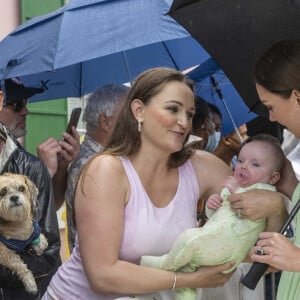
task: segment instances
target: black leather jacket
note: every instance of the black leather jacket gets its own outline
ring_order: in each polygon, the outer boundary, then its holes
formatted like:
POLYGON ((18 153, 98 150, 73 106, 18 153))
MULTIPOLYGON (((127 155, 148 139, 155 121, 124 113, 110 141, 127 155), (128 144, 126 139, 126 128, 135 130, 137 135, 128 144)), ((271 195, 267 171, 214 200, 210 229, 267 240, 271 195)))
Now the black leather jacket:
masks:
MULTIPOLYGON (((22 252, 21 257, 33 273, 38 285, 39 291, 39 295, 34 296, 26 292, 21 281, 6 268, 0 267, 0 299, 18 299, 27 300, 40 299, 47 287, 53 275, 61 263, 60 254, 60 241, 59 230, 53 194, 51 178, 45 165, 36 157, 26 152, 13 138, 8 135, 7 137, 6 144, 10 143, 12 146, 9 150, 5 149, 8 158, 0 174, 7 172, 27 175, 35 184, 39 190, 36 219, 40 227, 42 233, 46 236, 49 245, 45 252, 41 256, 31 255, 22 252)), ((0 123, 0 130, 3 134, 3 129, 0 123)))

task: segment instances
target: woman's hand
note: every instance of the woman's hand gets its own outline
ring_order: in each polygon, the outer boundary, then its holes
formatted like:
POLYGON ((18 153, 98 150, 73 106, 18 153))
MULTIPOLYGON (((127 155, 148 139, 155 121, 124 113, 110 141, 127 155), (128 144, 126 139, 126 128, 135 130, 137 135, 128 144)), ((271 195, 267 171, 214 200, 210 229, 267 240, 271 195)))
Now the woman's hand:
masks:
POLYGON ((234 266, 234 262, 230 262, 221 265, 209 267, 200 267, 197 271, 189 273, 177 273, 177 288, 181 287, 200 288, 211 288, 221 286, 225 284, 231 277, 235 270, 231 271, 230 273, 224 274, 224 273, 234 266))
POLYGON ((255 189, 243 193, 235 194, 231 194, 228 198, 228 200, 232 209, 238 213, 239 208, 241 216, 247 218, 251 220, 255 220, 272 216, 280 214, 285 210, 285 208, 282 196, 280 193, 259 189, 255 189))
POLYGON ((294 245, 293 242, 281 234, 272 232, 264 232, 259 235, 260 239, 255 247, 255 250, 259 249, 259 251, 264 255, 255 254, 251 255, 251 259, 256 262, 265 263, 276 269, 281 270, 293 272, 300 272, 300 248, 294 245))
POLYGON ((239 216, 252 220, 257 220, 263 218, 267 218, 266 231, 278 231, 286 219, 287 217, 287 213, 284 202, 284 198, 282 194, 275 192, 267 190, 259 189, 255 189, 243 193, 235 194, 231 194, 228 198, 231 208, 239 214, 239 216))

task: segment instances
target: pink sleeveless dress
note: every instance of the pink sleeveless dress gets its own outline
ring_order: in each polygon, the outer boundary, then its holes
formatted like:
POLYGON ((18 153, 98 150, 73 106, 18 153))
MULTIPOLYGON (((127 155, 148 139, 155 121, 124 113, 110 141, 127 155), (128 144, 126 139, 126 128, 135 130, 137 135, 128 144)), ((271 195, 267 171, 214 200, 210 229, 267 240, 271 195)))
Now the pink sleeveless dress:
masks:
MULTIPOLYGON (((128 158, 120 157, 129 180, 131 192, 128 203, 125 210, 124 234, 119 257, 123 260, 138 264, 142 255, 162 255, 168 252, 171 248, 177 236, 188 228, 196 227, 196 218, 197 202, 199 198, 199 188, 197 178, 190 160, 178 168, 179 172, 179 179, 177 191, 174 197, 166 207, 162 208, 156 208, 149 198, 143 187, 138 175, 133 166, 128 158)), ((127 295, 119 295, 95 294, 91 290, 84 271, 81 260, 77 236, 75 242, 75 247, 69 260, 64 263, 53 277, 49 288, 61 299, 75 300, 76 299, 92 300, 96 299, 107 300, 115 299, 127 295)), ((160 299, 172 299, 171 290, 158 293, 160 299)))

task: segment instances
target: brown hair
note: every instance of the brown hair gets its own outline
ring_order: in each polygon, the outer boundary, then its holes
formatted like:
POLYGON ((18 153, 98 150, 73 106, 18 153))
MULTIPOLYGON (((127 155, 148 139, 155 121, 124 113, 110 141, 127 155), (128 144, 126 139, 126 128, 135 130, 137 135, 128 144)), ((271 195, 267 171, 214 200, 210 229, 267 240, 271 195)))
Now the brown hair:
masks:
MULTIPOLYGON (((103 153, 119 156, 127 156, 136 153, 139 149, 141 145, 141 138, 137 126, 137 121, 132 112, 131 108, 131 104, 134 99, 139 99, 146 105, 148 105, 152 98, 160 92, 164 88, 166 84, 172 81, 178 81, 186 84, 193 92, 193 82, 180 72, 176 70, 168 68, 159 67, 147 70, 140 74, 135 81, 129 93, 126 101, 119 115, 114 128, 107 145, 103 153)), ((170 167, 176 167, 184 163, 192 154, 190 147, 183 147, 181 151, 171 154, 169 161, 170 167)))
MULTIPOLYGON (((139 99, 146 105, 150 103, 152 97, 156 95, 164 88, 166 84, 172 81, 178 81, 184 83, 193 91, 193 82, 182 73, 174 69, 159 67, 147 70, 140 74, 136 79, 129 92, 126 100, 119 114, 113 130, 106 147, 103 152, 97 154, 97 156, 104 154, 108 154, 116 156, 127 156, 136 153, 139 149, 141 145, 141 140, 140 133, 138 130, 137 121, 131 109, 131 104, 134 99, 139 99)), ((189 159, 194 152, 192 144, 184 146, 180 151, 171 154, 169 160, 169 168, 175 168, 181 165, 189 159)), ((80 177, 82 176, 81 186, 82 192, 86 173, 89 166, 93 160, 92 158, 80 172, 80 177)), ((189 134, 186 138, 185 142, 189 139, 189 134)))
POLYGON ((280 95, 285 98, 289 98, 293 90, 297 90, 300 91, 300 40, 285 40, 275 44, 264 53, 255 65, 254 75, 256 82, 271 92, 280 95))

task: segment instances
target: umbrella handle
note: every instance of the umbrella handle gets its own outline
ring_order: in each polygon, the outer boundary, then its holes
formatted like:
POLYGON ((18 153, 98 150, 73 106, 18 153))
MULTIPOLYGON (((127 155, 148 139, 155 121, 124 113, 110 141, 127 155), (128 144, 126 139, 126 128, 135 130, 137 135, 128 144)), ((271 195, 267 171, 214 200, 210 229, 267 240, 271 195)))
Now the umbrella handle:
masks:
MULTIPOLYGON (((257 284, 261 277, 262 277, 269 266, 269 265, 264 263, 254 262, 247 274, 243 277, 242 281, 242 284, 249 288, 249 289, 254 290, 257 284)), ((279 232, 280 233, 285 235, 287 231, 287 230, 298 211, 300 207, 300 199, 299 199, 296 204, 293 208, 288 218, 281 228, 279 232)))
POLYGON ((214 87, 219 98, 222 102, 229 117, 231 121, 235 131, 240 141, 241 146, 242 145, 244 141, 243 140, 238 129, 236 124, 228 107, 227 106, 225 101, 221 90, 218 85, 218 84, 215 79, 213 75, 210 75, 210 80, 213 87, 214 87))

